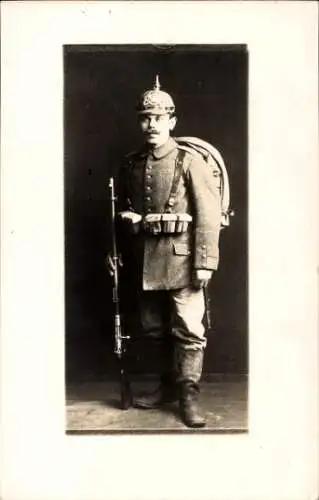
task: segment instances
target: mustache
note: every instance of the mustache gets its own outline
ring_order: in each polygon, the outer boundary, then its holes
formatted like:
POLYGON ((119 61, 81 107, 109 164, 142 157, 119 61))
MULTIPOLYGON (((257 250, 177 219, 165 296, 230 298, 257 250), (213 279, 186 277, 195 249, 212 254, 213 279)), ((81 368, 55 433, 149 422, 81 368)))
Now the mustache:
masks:
POLYGON ((148 135, 154 135, 152 134, 156 135, 159 135, 159 132, 155 130, 147 130, 145 133, 148 135))

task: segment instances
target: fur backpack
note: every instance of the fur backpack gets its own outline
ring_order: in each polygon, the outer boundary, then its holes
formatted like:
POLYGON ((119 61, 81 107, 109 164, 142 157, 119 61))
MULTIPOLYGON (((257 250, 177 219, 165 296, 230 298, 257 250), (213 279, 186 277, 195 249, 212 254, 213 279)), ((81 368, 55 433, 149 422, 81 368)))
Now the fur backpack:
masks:
POLYGON ((229 179, 226 167, 223 158, 217 149, 209 143, 197 137, 189 137, 184 136, 174 138, 178 144, 183 149, 190 152, 196 151, 198 153, 202 155, 207 164, 212 170, 212 175, 218 179, 218 185, 221 195, 221 205, 222 211, 221 228, 230 226, 230 217, 234 215, 234 211, 230 209, 230 194, 229 179))

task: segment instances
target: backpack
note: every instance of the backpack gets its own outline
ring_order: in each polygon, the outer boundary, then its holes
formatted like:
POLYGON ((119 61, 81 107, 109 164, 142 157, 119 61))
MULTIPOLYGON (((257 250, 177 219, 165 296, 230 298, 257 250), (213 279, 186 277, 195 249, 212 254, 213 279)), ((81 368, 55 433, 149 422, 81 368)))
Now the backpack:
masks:
POLYGON ((217 149, 209 143, 197 137, 189 137, 184 136, 182 137, 174 137, 175 141, 181 146, 181 149, 191 152, 195 151, 201 155, 212 170, 212 175, 218 179, 218 186, 220 190, 221 198, 222 217, 221 220, 221 228, 228 227, 230 224, 230 217, 234 215, 234 211, 230 209, 230 194, 229 179, 226 167, 223 158, 217 149), (216 170, 216 163, 218 168, 216 170))

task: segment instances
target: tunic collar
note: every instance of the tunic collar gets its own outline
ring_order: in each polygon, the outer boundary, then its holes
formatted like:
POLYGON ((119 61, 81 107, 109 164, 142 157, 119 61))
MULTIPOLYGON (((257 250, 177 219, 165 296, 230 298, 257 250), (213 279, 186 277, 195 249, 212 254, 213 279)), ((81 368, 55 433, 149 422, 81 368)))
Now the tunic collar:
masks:
POLYGON ((171 136, 163 145, 155 149, 151 149, 146 143, 139 153, 139 156, 143 158, 147 157, 150 153, 152 155, 157 159, 161 159, 172 151, 177 147, 177 143, 171 136))
POLYGON ((157 159, 161 159, 172 151, 177 147, 177 144, 175 140, 171 137, 163 144, 163 145, 153 150, 152 151, 153 156, 157 159))

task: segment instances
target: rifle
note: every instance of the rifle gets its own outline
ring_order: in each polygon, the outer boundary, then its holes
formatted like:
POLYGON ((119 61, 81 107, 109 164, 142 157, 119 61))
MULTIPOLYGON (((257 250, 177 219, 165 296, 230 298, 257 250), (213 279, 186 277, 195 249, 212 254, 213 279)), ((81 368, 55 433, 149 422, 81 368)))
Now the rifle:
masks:
POLYGON ((112 249, 111 257, 115 267, 113 274, 113 293, 114 315, 114 352, 119 360, 120 382, 121 409, 128 409, 132 404, 132 394, 129 380, 126 368, 126 342, 130 337, 122 334, 122 330, 120 310, 119 283, 119 257, 117 247, 115 222, 116 214, 116 208, 115 204, 117 200, 114 188, 114 179, 112 176, 109 181, 109 195, 111 207, 111 227, 112 249))

